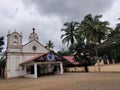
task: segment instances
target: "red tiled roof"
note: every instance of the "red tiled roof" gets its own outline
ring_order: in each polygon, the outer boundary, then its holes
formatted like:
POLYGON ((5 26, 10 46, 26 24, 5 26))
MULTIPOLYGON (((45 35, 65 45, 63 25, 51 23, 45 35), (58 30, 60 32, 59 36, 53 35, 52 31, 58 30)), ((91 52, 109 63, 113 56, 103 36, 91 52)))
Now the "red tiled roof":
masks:
MULTIPOLYGON (((40 54, 30 59, 23 61, 25 62, 20 63, 20 65, 21 65, 32 62, 37 59, 49 53, 50 52, 46 53, 40 54)), ((79 63, 80 62, 76 62, 74 59, 74 56, 63 56, 64 59, 71 63, 75 65, 78 65, 79 63)))
POLYGON ((74 56, 63 56, 64 58, 65 59, 71 63, 75 65, 80 64, 74 60, 74 56))
POLYGON ((20 65, 28 63, 33 61, 47 54, 48 53, 42 53, 44 54, 40 54, 30 59, 23 61, 25 62, 20 63, 20 65))

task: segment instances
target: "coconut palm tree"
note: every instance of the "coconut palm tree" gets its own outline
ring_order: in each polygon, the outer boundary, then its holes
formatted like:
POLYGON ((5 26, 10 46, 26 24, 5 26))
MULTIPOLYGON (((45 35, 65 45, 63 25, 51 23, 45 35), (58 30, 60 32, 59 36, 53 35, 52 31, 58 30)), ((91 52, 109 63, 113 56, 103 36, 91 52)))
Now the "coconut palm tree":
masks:
MULTIPOLYGON (((114 38, 119 39, 120 37, 120 23, 117 23, 115 29, 113 30, 112 31, 108 36, 108 38, 113 38, 116 39, 114 38)), ((120 18, 117 19, 120 20, 120 18)))
POLYGON ((102 21, 99 19, 103 16, 101 15, 97 15, 93 17, 91 14, 89 14, 85 16, 83 21, 81 23, 79 28, 80 28, 79 32, 80 30, 80 34, 82 32, 86 40, 86 42, 90 42, 89 43, 91 42, 95 44, 100 43, 101 43, 101 40, 104 40, 106 37, 106 35, 109 31, 110 30, 112 29, 109 27, 108 28, 109 22, 107 21, 102 21))
POLYGON ((46 42, 47 45, 45 46, 49 49, 53 49, 54 45, 52 41, 50 39, 47 44, 46 42))
POLYGON ((94 49, 97 43, 101 43, 101 40, 104 40, 106 38, 106 34, 107 34, 109 29, 111 29, 106 25, 108 25, 110 24, 106 21, 102 21, 99 19, 103 16, 101 15, 96 15, 94 18, 91 14, 87 14, 89 15, 86 15, 81 23, 80 23, 78 32, 77 41, 77 42, 74 49, 76 49, 73 51, 77 52, 75 54, 75 59, 79 61, 81 64, 81 65, 85 66, 85 71, 88 71, 87 68, 88 65, 91 65, 90 59, 95 56, 95 52, 94 49))
POLYGON ((77 28, 79 24, 78 22, 72 22, 74 21, 70 22, 67 22, 64 24, 65 28, 60 30, 65 32, 63 33, 65 34, 61 35, 62 41, 62 43, 67 43, 67 46, 73 45, 75 43, 77 34, 77 28))

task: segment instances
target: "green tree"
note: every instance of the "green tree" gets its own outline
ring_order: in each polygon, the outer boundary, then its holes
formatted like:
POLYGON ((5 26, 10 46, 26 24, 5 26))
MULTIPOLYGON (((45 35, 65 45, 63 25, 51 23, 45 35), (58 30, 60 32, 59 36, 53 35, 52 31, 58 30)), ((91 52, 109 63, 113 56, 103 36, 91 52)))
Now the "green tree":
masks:
MULTIPOLYGON (((4 37, 0 37, 0 56, 1 54, 0 61, 0 68, 4 70, 6 62, 6 55, 7 54, 3 53, 2 52, 3 47, 2 47, 4 44, 4 37)), ((3 73, 0 74, 3 76, 3 73)))
POLYGON ((58 51, 57 54, 61 56, 69 56, 70 54, 70 52, 71 51, 62 49, 58 51))
MULTIPOLYGON (((117 23, 115 29, 111 31, 111 32, 108 36, 108 38, 110 38, 114 39, 115 42, 117 38, 118 40, 120 37, 120 23, 117 23)), ((117 19, 120 20, 120 18, 117 19)))
POLYGON ((4 37, 0 37, 0 53, 2 51, 3 47, 2 47, 4 44, 4 37))
POLYGON ((86 45, 83 38, 78 38, 80 39, 76 42, 78 43, 75 43, 73 48, 74 56, 75 60, 80 63, 80 66, 84 66, 85 68, 85 72, 88 72, 88 70, 87 66, 91 65, 91 56, 95 55, 94 54, 94 50, 93 52, 92 47, 93 47, 95 46, 91 46, 94 44, 90 45, 91 44, 87 45, 89 44, 86 45))
POLYGON ((62 41, 62 43, 67 43, 67 46, 73 45, 75 43, 77 34, 77 31, 79 23, 77 22, 72 22, 74 21, 70 22, 66 22, 65 25, 64 23, 65 29, 62 29, 60 30, 65 32, 63 33, 65 34, 61 35, 62 41))
POLYGON ((69 50, 73 52, 75 55, 75 60, 80 62, 80 65, 85 66, 85 70, 88 71, 87 68, 88 65, 91 65, 91 60, 95 60, 96 52, 95 54, 95 49, 97 45, 97 44, 101 44, 102 39, 103 41, 107 39, 107 35, 112 31, 112 28, 108 27, 109 23, 108 21, 104 21, 100 20, 102 17, 102 15, 99 15, 93 16, 90 14, 89 14, 85 16, 83 20, 79 23, 75 24, 73 24, 73 22, 65 24, 66 28, 61 31, 63 31, 66 33, 62 35, 61 38, 63 38, 62 42, 64 43, 68 43, 66 44, 69 45, 69 50), (72 30, 72 34, 71 32, 72 30))
MULTIPOLYGON (((117 23, 115 29, 111 31, 112 32, 108 35, 108 39, 105 41, 103 45, 104 49, 107 53, 108 56, 109 54, 109 59, 111 62, 113 58, 115 62, 115 63, 119 63, 120 62, 119 57, 120 59, 120 53, 119 55, 120 51, 120 23, 117 23), (104 47, 105 46, 107 47, 104 47)), ((119 21, 120 19, 120 18, 118 19, 119 21)), ((102 45, 101 44, 101 46, 102 46, 102 45)))
POLYGON ((2 52, 1 54, 0 63, 0 68, 4 68, 3 69, 5 68, 6 60, 6 52, 2 52))
POLYGON ((53 50, 54 45, 52 41, 50 40, 49 39, 48 43, 45 44, 47 44, 46 47, 51 50, 52 48, 53 50))
POLYGON ((97 44, 97 43, 101 44, 101 40, 105 40, 107 38, 107 34, 110 32, 111 28, 107 26, 109 25, 108 21, 102 21, 99 19, 103 16, 101 15, 97 15, 93 17, 91 14, 87 14, 89 15, 86 15, 79 25, 78 33, 76 37, 76 41, 77 41, 72 47, 72 49, 75 54, 75 59, 80 62, 80 65, 85 66, 85 70, 86 72, 88 71, 87 66, 90 65, 91 65, 91 61, 94 57, 95 60, 95 57, 93 56, 97 55, 95 53, 95 47, 97 44))
POLYGON ((86 40, 86 43, 91 43, 91 42, 95 44, 99 43, 100 45, 101 41, 102 40, 106 39, 107 34, 111 29, 112 28, 108 27, 109 23, 108 21, 101 21, 100 18, 102 18, 102 15, 97 15, 93 17, 91 14, 89 14, 85 16, 79 27, 80 31, 79 29, 79 33, 83 35, 86 40))

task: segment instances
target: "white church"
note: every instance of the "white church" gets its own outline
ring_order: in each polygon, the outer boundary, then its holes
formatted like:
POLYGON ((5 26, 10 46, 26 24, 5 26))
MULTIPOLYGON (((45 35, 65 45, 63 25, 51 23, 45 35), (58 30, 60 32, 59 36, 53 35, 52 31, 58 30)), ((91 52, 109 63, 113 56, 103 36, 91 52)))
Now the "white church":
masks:
POLYGON ((54 74, 63 74, 63 69, 62 58, 55 53, 51 51, 46 48, 39 42, 39 38, 34 28, 33 29, 32 33, 30 33, 29 38, 28 36, 29 40, 26 44, 23 45, 22 43, 23 39, 22 33, 19 33, 15 31, 11 33, 12 32, 8 32, 7 39, 7 55, 6 66, 5 70, 6 76, 7 78, 22 77, 37 78, 43 75, 54 74))

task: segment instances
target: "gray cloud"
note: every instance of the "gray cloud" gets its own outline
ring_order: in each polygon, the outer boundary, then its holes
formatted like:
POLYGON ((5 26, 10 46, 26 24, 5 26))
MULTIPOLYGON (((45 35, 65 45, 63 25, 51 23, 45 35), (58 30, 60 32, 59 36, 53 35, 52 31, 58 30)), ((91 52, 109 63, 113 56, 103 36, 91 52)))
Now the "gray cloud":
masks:
POLYGON ((16 29, 17 32, 22 32, 23 34, 23 41, 24 43, 28 42, 28 37, 31 32, 32 32, 32 28, 35 27, 36 29, 36 31, 40 38, 40 42, 44 45, 50 40, 55 44, 55 49, 58 50, 62 46, 60 37, 63 32, 62 32, 59 30, 63 28, 63 23, 65 23, 67 21, 80 21, 86 14, 90 13, 95 15, 98 14, 103 14, 104 17, 105 15, 104 19, 114 21, 112 20, 117 18, 119 17, 115 17, 120 15, 118 12, 119 12, 119 7, 118 0, 109 0, 10 0, 12 1, 6 0, 1 0, 0 3, 0 21, 1 19, 0 26, 0 36, 5 36, 6 39, 6 36, 9 29, 12 32, 16 29), (116 10, 118 11, 116 12, 114 12, 116 10), (117 4, 117 8, 116 6, 117 4))
POLYGON ((83 18, 86 14, 90 13, 94 14, 98 14, 108 11, 110 9, 111 9, 113 2, 113 0, 83 0, 85 1, 81 0, 32 0, 26 1, 28 0, 22 0, 25 5, 30 8, 31 6, 35 8, 39 13, 44 15, 49 16, 53 15, 58 16, 64 20, 81 20, 81 18, 83 18))

